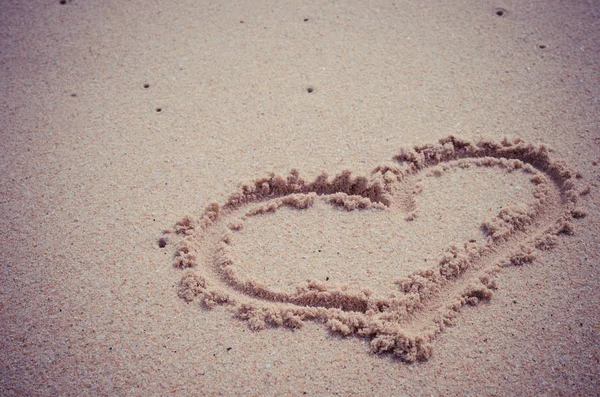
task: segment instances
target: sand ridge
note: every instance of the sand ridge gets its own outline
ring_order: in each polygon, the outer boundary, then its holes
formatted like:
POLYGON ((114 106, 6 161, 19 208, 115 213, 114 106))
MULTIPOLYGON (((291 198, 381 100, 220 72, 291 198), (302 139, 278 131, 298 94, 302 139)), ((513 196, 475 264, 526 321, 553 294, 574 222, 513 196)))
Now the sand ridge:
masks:
POLYGON ((173 266, 184 271, 179 287, 179 297, 188 302, 197 300, 208 308, 218 305, 229 306, 238 318, 247 321, 250 327, 257 330, 272 326, 300 327, 308 320, 321 321, 331 332, 369 338, 373 353, 391 353, 407 362, 429 359, 433 350, 432 341, 454 318, 464 305, 474 305, 490 299, 495 288, 494 275, 504 266, 525 264, 535 259, 536 250, 552 248, 559 234, 573 233, 573 219, 584 216, 584 212, 577 204, 579 195, 587 193, 578 173, 562 163, 551 161, 547 148, 529 145, 519 140, 495 142, 485 140, 474 143, 450 136, 436 143, 401 149, 390 163, 376 167, 369 176, 354 176, 348 169, 330 179, 325 172, 312 181, 305 181, 295 169, 286 176, 270 175, 243 186, 223 203, 210 203, 200 218, 185 217, 171 230, 166 231, 177 243, 173 266), (501 209, 496 215, 481 221, 481 228, 486 237, 482 242, 471 240, 448 246, 434 264, 393 280, 393 288, 385 291, 350 288, 346 285, 313 280, 298 283, 293 291, 278 289, 267 282, 239 272, 239 259, 233 252, 234 237, 251 217, 266 216, 286 207, 304 211, 321 202, 343 211, 386 211, 401 216, 409 223, 419 216, 419 204, 414 200, 419 188, 418 180, 424 173, 439 175, 451 169, 466 169, 471 167, 483 167, 527 175, 533 191, 531 200, 501 209))

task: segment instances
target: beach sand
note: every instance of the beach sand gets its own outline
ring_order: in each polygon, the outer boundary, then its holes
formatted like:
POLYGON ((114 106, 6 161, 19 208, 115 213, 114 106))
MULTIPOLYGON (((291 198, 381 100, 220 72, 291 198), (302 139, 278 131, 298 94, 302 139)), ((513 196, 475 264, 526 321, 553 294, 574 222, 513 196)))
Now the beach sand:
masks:
POLYGON ((104 2, 96 4, 75 0, 4 2, 0 7, 0 243, 0 395, 342 395, 600 395, 600 118, 600 7, 587 1, 339 2, 104 2))

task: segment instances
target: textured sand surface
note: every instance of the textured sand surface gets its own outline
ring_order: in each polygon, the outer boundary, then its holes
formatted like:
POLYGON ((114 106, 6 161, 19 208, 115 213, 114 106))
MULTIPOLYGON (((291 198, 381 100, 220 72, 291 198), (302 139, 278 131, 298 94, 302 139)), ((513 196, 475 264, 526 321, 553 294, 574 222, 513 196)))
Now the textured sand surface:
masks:
POLYGON ((598 192, 600 152, 600 6, 588 1, 338 2, 91 2, 86 1, 2 2, 0 15, 0 395, 600 395, 600 196, 598 192))

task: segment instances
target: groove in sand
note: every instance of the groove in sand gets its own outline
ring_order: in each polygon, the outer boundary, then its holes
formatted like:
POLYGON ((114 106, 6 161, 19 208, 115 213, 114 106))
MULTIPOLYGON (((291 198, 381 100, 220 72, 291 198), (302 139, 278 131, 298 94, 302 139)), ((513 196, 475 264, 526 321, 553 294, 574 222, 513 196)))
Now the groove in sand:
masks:
POLYGON ((211 203, 199 219, 187 217, 177 223, 174 231, 180 238, 174 258, 174 267, 185 270, 179 288, 179 296, 189 302, 197 299, 206 306, 227 305, 234 309, 237 317, 248 322, 253 329, 262 329, 270 325, 301 327, 306 320, 320 321, 332 332, 371 338, 371 350, 376 353, 390 352, 404 361, 426 360, 432 353, 432 341, 453 319, 464 305, 475 305, 490 298, 495 287, 494 276, 503 266, 523 264, 534 260, 536 250, 552 248, 558 235, 573 233, 572 219, 583 216, 584 212, 576 206, 578 196, 585 193, 577 173, 561 162, 552 162, 545 147, 528 145, 519 140, 498 142, 484 141, 473 143, 450 136, 434 144, 402 149, 391 163, 376 167, 369 176, 354 176, 347 170, 330 179, 325 173, 310 182, 304 181, 294 169, 288 176, 271 175, 243 186, 223 203, 211 203), (418 219, 420 210, 417 197, 420 186, 418 180, 425 175, 439 176, 446 172, 469 168, 488 168, 512 175, 526 175, 531 186, 532 199, 503 208, 491 218, 480 222, 484 237, 480 242, 474 239, 458 244, 448 244, 434 264, 393 279, 389 288, 372 290, 313 280, 298 283, 291 289, 274 286, 266 280, 260 280, 245 271, 240 271, 242 260, 234 252, 236 235, 252 217, 266 217, 286 207, 308 212, 315 205, 329 205, 344 211, 382 211, 408 222, 418 219))

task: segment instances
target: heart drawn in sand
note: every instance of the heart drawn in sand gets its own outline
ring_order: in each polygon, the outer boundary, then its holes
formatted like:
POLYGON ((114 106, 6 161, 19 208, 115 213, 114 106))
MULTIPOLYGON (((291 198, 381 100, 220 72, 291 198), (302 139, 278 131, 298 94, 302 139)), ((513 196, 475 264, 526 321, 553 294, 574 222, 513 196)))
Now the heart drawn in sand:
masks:
MULTIPOLYGON (((528 145, 519 140, 498 142, 482 141, 475 144, 450 136, 434 144, 402 149, 389 164, 376 167, 369 176, 353 176, 349 170, 330 178, 325 173, 310 181, 303 180, 295 170, 285 177, 272 175, 243 186, 223 203, 211 203, 198 219, 187 217, 177 223, 172 233, 180 236, 173 262, 175 267, 184 271, 179 287, 179 296, 186 301, 199 300, 206 308, 225 304, 233 309, 236 316, 257 330, 272 326, 301 327, 305 321, 321 321, 331 332, 369 338, 372 351, 376 353, 390 352, 404 361, 426 360, 432 354, 432 340, 450 324, 464 305, 475 305, 490 298, 495 287, 494 277, 502 267, 534 261, 536 250, 548 249, 556 244, 558 235, 573 233, 572 219, 585 215, 577 206, 577 197, 587 192, 579 182, 579 174, 560 162, 551 162, 546 147, 528 145), (420 221, 433 222, 432 200, 440 208, 446 207, 443 185, 462 193, 464 212, 468 213, 469 203, 485 200, 492 212, 478 221, 453 209, 456 222, 477 225, 474 231, 459 234, 464 241, 453 244, 442 227, 417 228, 410 225, 420 221), (300 233, 301 217, 321 219, 322 228, 327 229, 328 221, 338 222, 328 231, 331 251, 348 256, 337 261, 336 269, 331 268, 328 261, 317 256, 296 258, 310 242, 311 238, 300 233), (504 192, 495 192, 493 183, 487 190, 493 194, 487 198, 467 185, 482 175, 487 178, 507 181, 516 188, 496 208, 490 203, 504 192), (430 238, 427 257, 417 264, 410 259, 412 247, 430 238), (361 238, 369 233, 371 241, 382 236, 377 253, 361 251, 361 238), (437 183, 442 196, 420 197, 422 188, 437 183), (295 234, 296 249, 283 238, 275 242, 278 231, 295 234), (262 230, 271 226, 271 241, 264 241, 262 230), (262 249, 243 250, 251 242, 262 249), (471 178, 461 179, 460 172, 472 172, 471 178), (352 239, 356 240, 343 249, 337 246, 352 239), (285 226, 281 219, 296 220, 285 226), (344 228, 353 222, 359 226, 344 228)), ((453 215, 445 215, 438 222, 446 222, 453 215)))

